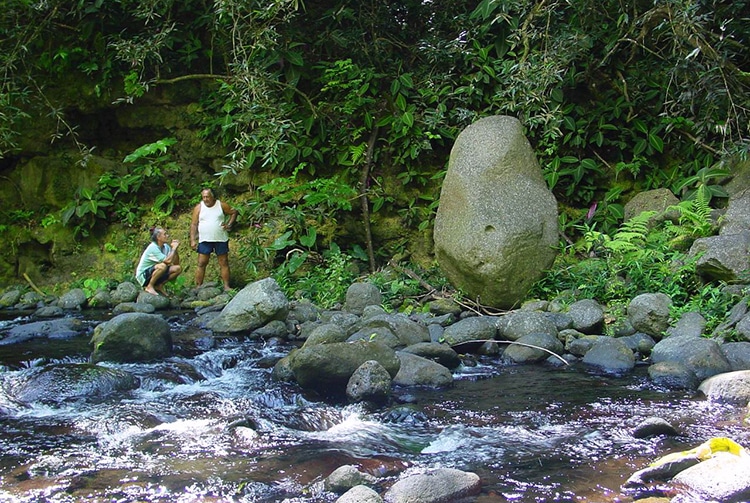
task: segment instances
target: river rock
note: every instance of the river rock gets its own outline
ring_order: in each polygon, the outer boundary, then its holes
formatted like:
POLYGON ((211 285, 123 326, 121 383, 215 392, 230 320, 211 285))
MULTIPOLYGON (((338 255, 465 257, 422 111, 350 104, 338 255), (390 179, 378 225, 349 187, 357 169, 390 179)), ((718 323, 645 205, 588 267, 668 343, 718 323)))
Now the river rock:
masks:
POLYGON ((113 314, 117 315, 127 313, 142 313, 151 314, 155 312, 156 308, 152 303, 138 302, 123 302, 116 305, 113 309, 113 314))
POLYGON ((222 309, 221 313, 206 324, 207 328, 215 332, 224 333, 249 332, 262 326, 275 319, 285 321, 289 308, 289 302, 276 281, 271 278, 266 278, 247 285, 238 292, 232 300, 222 309))
POLYGON ((382 503, 383 501, 379 494, 372 489, 364 485, 358 485, 349 490, 337 499, 335 503, 382 503))
POLYGON ((372 360, 363 363, 361 366, 357 368, 348 381, 346 388, 346 395, 350 402, 355 403, 367 401, 377 403, 385 403, 390 395, 392 378, 386 369, 376 361, 372 360))
POLYGON ((546 333, 550 335, 557 336, 558 332, 555 323, 547 316, 543 313, 532 311, 515 311, 499 317, 497 321, 498 334, 497 338, 513 341, 531 333, 546 333))
POLYGON ((61 295, 57 302, 58 306, 66 310, 79 310, 86 306, 87 298, 85 292, 79 288, 74 288, 61 295))
POLYGON ((654 339, 650 336, 641 332, 636 333, 631 335, 617 338, 621 341, 634 352, 640 353, 642 355, 650 355, 651 352, 656 343, 654 339))
POLYGON ((440 267, 452 284, 486 305, 509 309, 521 302, 533 284, 554 261, 558 240, 557 203, 545 181, 538 162, 518 120, 507 116, 491 116, 479 120, 460 133, 451 151, 448 169, 442 188, 434 228, 435 253, 440 267))
POLYGON ((461 360, 457 352, 449 346, 445 344, 434 342, 423 342, 405 347, 402 351, 420 356, 436 362, 450 369, 456 368, 461 365, 461 360))
POLYGON ((380 340, 391 347, 396 348, 401 348, 422 342, 430 342, 429 332, 426 326, 410 319, 402 313, 391 314, 383 313, 362 318, 357 325, 357 331, 350 336, 348 341, 365 340, 380 340))
POLYGON ((667 329, 667 334, 670 336, 678 336, 699 337, 702 335, 707 323, 705 318, 699 312, 686 312, 681 316, 676 325, 667 329))
POLYGON ((617 374, 628 372, 634 368, 635 364, 635 360, 633 352, 624 342, 619 339, 610 337, 600 337, 595 343, 589 351, 584 356, 582 361, 586 365, 593 366, 606 373, 617 374))
POLYGON ((680 433, 671 424, 662 418, 658 417, 649 417, 644 420, 635 427, 632 434, 636 438, 646 438, 659 435, 672 436, 676 436, 680 433))
POLYGON ((393 379, 393 384, 399 386, 418 386, 441 387, 447 386, 453 383, 453 377, 449 369, 438 363, 410 353, 399 351, 397 355, 400 361, 400 369, 393 379))
POLYGON ((376 478, 369 474, 361 471, 355 465, 343 465, 336 469, 324 479, 324 488, 328 491, 341 494, 356 486, 364 485, 365 486, 376 484, 376 478))
POLYGON ((741 337, 746 341, 750 341, 750 314, 745 314, 736 325, 735 329, 736 329, 737 334, 741 337))
POLYGON ((494 339, 498 333, 497 326, 497 318, 486 316, 476 316, 463 319, 453 324, 446 327, 443 333, 443 338, 446 343, 453 346, 473 341, 494 339))
POLYGON ((669 326, 670 312, 672 301, 667 295, 660 293, 645 293, 637 296, 630 301, 627 308, 627 316, 630 323, 637 331, 645 333, 653 337, 658 340, 662 338, 669 326))
POLYGON ((141 289, 133 283, 129 281, 125 281, 118 284, 116 288, 110 293, 113 305, 125 302, 135 302, 141 289))
POLYGON ((9 395, 20 402, 28 404, 34 403, 55 404, 73 400, 99 399, 115 392, 134 389, 140 385, 138 378, 126 371, 89 364, 53 364, 26 370, 22 375, 11 380, 6 389, 9 395))
POLYGON ((463 498, 478 495, 481 491, 481 481, 478 475, 472 473, 450 468, 440 468, 420 473, 405 475, 392 485, 386 492, 383 498, 386 503, 442 503, 454 501, 459 501, 463 498))
POLYGON ((700 381, 704 380, 714 375, 731 371, 731 365, 722 352, 718 343, 710 339, 687 337, 668 337, 656 343, 651 354, 651 359, 653 363, 672 361, 678 362, 684 365, 692 371, 700 381))
POLYGON ((747 454, 741 455, 735 455, 728 452, 717 452, 710 458, 680 472, 672 479, 672 483, 681 488, 681 492, 687 492, 691 497, 691 501, 720 502, 743 502, 750 501, 750 458, 747 454))
POLYGON ((516 340, 517 344, 511 344, 507 346, 503 353, 503 357, 516 363, 531 363, 540 362, 546 360, 550 355, 549 351, 559 355, 563 353, 564 347, 562 343, 555 337, 546 333, 530 333, 516 340), (536 346, 541 349, 526 346, 521 344, 536 346))
POLYGON ((717 402, 728 403, 745 406, 750 402, 750 370, 744 370, 719 374, 709 378, 702 382, 698 388, 709 400, 717 402))
POLYGON ((20 301, 22 294, 21 290, 13 289, 5 291, 0 299, 0 307, 2 309, 14 306, 20 301))
POLYGON ((126 313, 118 315, 107 321, 96 326, 91 340, 94 350, 91 356, 91 361, 95 363, 103 361, 124 362, 136 362, 149 361, 166 357, 172 354, 172 340, 169 325, 165 319, 159 315, 140 313, 126 313))
POLYGON ((85 328, 82 321, 76 318, 59 318, 48 320, 40 321, 14 326, 0 340, 0 346, 4 345, 20 343, 37 338, 57 339, 61 340, 73 338, 85 332, 85 328))
POLYGON ((746 370, 750 370, 750 342, 746 342, 741 342, 724 343, 720 347, 721 351, 730 363, 732 371, 746 370))
POLYGON ((382 295, 378 288, 374 284, 365 282, 352 283, 347 290, 345 298, 344 310, 358 315, 362 315, 366 306, 374 305, 379 306, 382 302, 382 295))
POLYGON ((321 324, 317 324, 306 336, 303 346, 312 346, 318 344, 340 343, 345 342, 348 337, 348 335, 340 325, 332 323, 325 323, 321 324))
MULTIPOLYGON (((400 361, 394 350, 382 343, 362 340, 354 342, 320 344, 301 348, 288 356, 288 364, 294 378, 300 386, 333 394, 343 394, 350 378, 357 369, 366 361, 375 360, 386 369, 391 377, 395 377, 400 367, 400 361)), ((277 365, 282 364, 287 359, 282 359, 277 365)))
POLYGON ((698 257, 696 264, 696 272, 709 281, 719 281, 732 282, 737 280, 744 271, 750 269, 750 230, 744 230, 740 232, 696 239, 689 251, 689 255, 698 257))
POLYGON ((655 384, 672 389, 679 389, 696 390, 700 382, 694 371, 686 365, 676 361, 664 361, 649 365, 648 372, 650 378, 655 384))
POLYGON ((574 302, 569 308, 568 314, 572 319, 573 324, 572 328, 584 334, 590 335, 593 334, 601 334, 604 326, 604 310, 600 304, 592 299, 585 299, 574 302))
POLYGON ((157 294, 157 295, 152 294, 145 291, 140 292, 135 303, 140 304, 149 304, 153 306, 155 310, 164 310, 169 308, 171 304, 170 299, 166 296, 157 294))

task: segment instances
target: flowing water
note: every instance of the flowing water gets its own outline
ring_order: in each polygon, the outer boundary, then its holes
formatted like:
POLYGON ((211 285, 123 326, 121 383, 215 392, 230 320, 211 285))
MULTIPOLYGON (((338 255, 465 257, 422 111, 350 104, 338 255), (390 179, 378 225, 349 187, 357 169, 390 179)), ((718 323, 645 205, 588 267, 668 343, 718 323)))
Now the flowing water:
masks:
MULTIPOLYGON (((137 389, 94 399, 26 404, 18 404, 0 390, 0 501, 28 502, 227 502, 334 502, 336 496, 324 490, 322 480, 337 467, 348 463, 379 477, 381 494, 403 471, 446 466, 478 473, 484 486, 476 502, 628 502, 634 499, 620 487, 631 474, 661 455, 693 447, 713 436, 726 436, 748 447, 750 431, 741 424, 743 409, 712 404, 690 392, 659 389, 650 384, 644 366, 624 377, 599 376, 577 366, 560 368, 544 365, 508 366, 493 358, 454 371, 455 385, 448 389, 396 389, 395 397, 410 404, 374 410, 324 399, 271 379, 272 365, 294 347, 232 338, 214 339, 189 323, 193 314, 179 313, 169 317, 176 342, 175 357, 151 364, 101 364, 131 372, 141 380, 137 389), (680 431, 680 437, 633 438, 633 427, 652 415, 666 419, 680 431)), ((46 340, 0 347, 0 381, 4 388, 36 367, 53 363, 84 363, 90 353, 90 334, 65 341, 46 340)), ((29 319, 0 320, 0 332, 29 319)), ((88 319, 91 328, 99 321, 88 319)))

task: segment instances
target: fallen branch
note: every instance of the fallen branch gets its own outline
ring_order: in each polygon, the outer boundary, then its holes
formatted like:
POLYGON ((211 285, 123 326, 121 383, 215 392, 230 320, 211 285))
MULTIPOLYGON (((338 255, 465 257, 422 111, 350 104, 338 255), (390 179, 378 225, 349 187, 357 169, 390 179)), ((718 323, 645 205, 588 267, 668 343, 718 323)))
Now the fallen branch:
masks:
POLYGON ((45 295, 33 282, 30 278, 27 273, 23 273, 23 276, 29 284, 34 291, 43 296, 45 296, 45 295))

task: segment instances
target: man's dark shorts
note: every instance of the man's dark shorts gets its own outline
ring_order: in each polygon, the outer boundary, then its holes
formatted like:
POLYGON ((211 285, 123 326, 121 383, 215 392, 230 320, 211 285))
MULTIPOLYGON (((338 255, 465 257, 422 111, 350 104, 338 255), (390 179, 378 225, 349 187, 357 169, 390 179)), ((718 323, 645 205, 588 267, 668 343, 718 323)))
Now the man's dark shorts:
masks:
MULTIPOLYGON (((142 286, 145 287, 148 285, 151 279, 155 266, 152 266, 145 270, 144 275, 144 282, 142 286)), ((156 281, 155 286, 163 284, 167 282, 169 278, 169 269, 156 281)))
POLYGON ((197 251, 200 254, 209 255, 213 252, 218 256, 228 254, 229 249, 228 242, 226 241, 224 242, 201 242, 198 244, 197 251))

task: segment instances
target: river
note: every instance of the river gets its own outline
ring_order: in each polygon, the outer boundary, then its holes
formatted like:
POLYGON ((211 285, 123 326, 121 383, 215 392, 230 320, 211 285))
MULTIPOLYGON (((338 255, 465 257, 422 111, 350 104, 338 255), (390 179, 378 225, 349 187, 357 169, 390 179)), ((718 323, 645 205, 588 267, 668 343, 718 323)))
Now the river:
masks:
MULTIPOLYGON (((630 475, 660 456, 694 447, 713 436, 726 436, 743 445, 750 446, 750 431, 741 425, 743 409, 709 403, 693 392, 661 389, 649 382, 645 365, 624 377, 598 375, 581 366, 507 365, 497 358, 480 358, 475 366, 464 366, 454 372, 455 384, 447 389, 395 389, 396 405, 377 409, 326 400, 271 378, 272 364, 294 346, 231 338, 215 339, 191 324, 193 313, 173 313, 168 317, 176 343, 174 357, 148 364, 101 364, 130 372, 140 379, 139 388, 96 399, 19 404, 0 391, 0 446, 0 502, 332 502, 336 496, 324 490, 322 480, 340 465, 351 464, 379 477, 381 494, 403 470, 449 466, 479 474, 483 488, 476 502, 630 502, 635 497, 620 488, 630 475), (655 415, 677 427, 680 436, 639 439, 632 436, 634 426, 655 415)), ((91 351, 88 334, 65 340, 38 340, 0 347, 0 382, 5 387, 37 366, 86 362, 91 351)), ((7 318, 0 321, 0 333, 31 319, 7 318)), ((88 314, 85 321, 91 328, 101 320, 88 314)))

